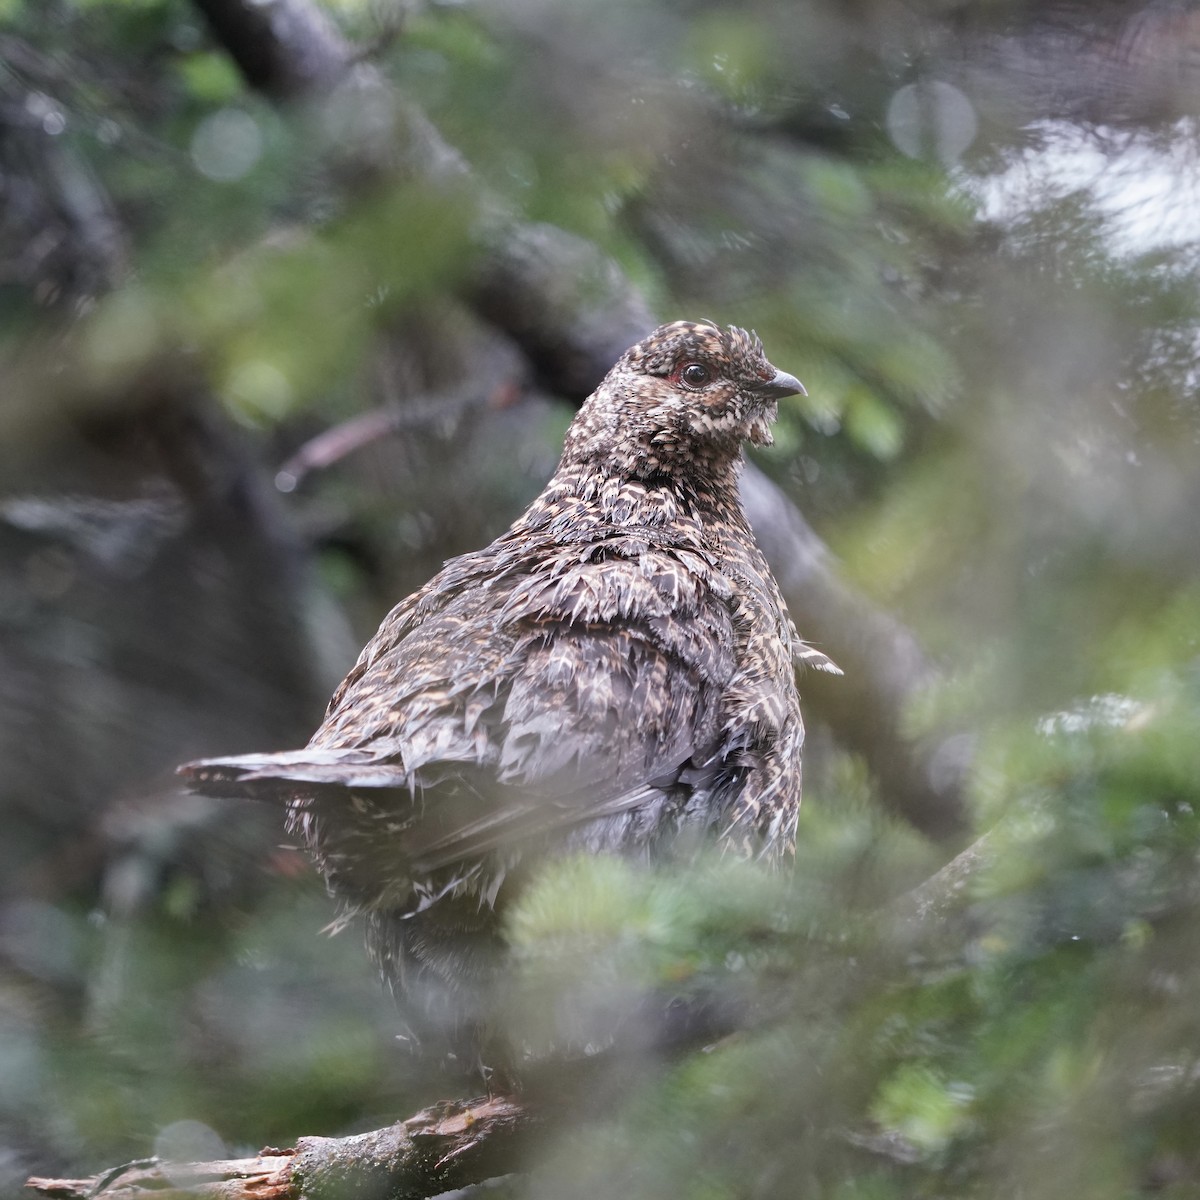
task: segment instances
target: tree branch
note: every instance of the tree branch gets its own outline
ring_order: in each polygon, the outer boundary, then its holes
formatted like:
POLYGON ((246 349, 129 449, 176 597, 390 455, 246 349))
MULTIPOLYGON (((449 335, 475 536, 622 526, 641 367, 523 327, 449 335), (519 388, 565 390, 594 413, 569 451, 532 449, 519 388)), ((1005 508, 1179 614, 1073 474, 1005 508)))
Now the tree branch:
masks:
POLYGON ((194 0, 195 6, 204 16, 214 35, 238 67, 249 86, 277 100, 299 99, 328 91, 342 79, 354 60, 351 48, 321 8, 295 0, 194 0))
POLYGON ((751 463, 742 477, 742 496, 756 536, 771 566, 802 636, 828 653, 846 673, 842 678, 807 672, 801 682, 803 693, 844 744, 861 753, 880 782, 882 799, 897 813, 935 840, 958 840, 968 828, 963 792, 974 749, 973 738, 956 730, 919 740, 904 733, 900 721, 919 691, 936 680, 937 673, 911 631, 838 577, 832 554, 787 496, 751 463))
POLYGON ((194 1163, 175 1163, 154 1159, 141 1160, 82 1179, 29 1178, 27 1188, 57 1200, 172 1200, 184 1197, 212 1200, 292 1200, 355 1195, 386 1196, 394 1200, 418 1200, 512 1172, 519 1164, 529 1135, 540 1125, 526 1106, 511 1098, 491 1097, 430 1107, 393 1126, 343 1138, 303 1137, 289 1150, 265 1149, 252 1158, 194 1163))

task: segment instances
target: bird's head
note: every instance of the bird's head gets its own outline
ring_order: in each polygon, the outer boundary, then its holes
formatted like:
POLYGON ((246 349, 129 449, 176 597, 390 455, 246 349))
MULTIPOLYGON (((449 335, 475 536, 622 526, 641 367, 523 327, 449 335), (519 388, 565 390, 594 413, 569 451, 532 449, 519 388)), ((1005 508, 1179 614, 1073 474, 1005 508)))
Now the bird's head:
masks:
POLYGON ((636 451, 647 470, 672 470, 692 461, 701 467, 737 461, 743 441, 763 446, 772 443, 770 427, 776 417, 778 399, 806 391, 797 379, 771 365, 756 334, 736 327, 721 328, 710 322, 679 321, 661 326, 622 355, 580 413, 573 434, 593 451, 605 444, 614 455, 624 448, 636 451))

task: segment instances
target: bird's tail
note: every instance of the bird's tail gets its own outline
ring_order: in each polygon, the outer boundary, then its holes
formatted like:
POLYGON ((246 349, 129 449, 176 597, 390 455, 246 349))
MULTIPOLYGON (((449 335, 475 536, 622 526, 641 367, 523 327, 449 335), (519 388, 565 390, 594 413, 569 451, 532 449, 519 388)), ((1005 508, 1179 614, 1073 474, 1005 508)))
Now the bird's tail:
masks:
POLYGON ((379 754, 367 750, 307 748, 288 752, 253 754, 197 760, 179 766, 175 772, 185 779, 191 790, 215 796, 236 796, 267 799, 289 799, 306 785, 382 788, 408 786, 408 776, 397 762, 381 761, 379 754))

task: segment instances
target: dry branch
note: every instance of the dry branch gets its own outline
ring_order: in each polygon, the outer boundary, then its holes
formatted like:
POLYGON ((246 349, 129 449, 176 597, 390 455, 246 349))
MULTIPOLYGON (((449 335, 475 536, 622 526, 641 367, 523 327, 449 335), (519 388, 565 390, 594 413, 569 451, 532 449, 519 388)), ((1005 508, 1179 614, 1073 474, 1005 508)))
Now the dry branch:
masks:
POLYGON ((154 1159, 139 1160, 84 1179, 30 1178, 25 1186, 55 1200, 170 1200, 184 1197, 211 1200, 296 1200, 300 1197, 388 1197, 392 1200, 418 1200, 512 1172, 519 1163, 528 1136, 539 1124, 525 1107, 510 1098, 492 1097, 460 1103, 433 1106, 398 1124, 345 1138, 303 1137, 289 1150, 265 1149, 253 1158, 195 1163, 175 1163, 154 1159))

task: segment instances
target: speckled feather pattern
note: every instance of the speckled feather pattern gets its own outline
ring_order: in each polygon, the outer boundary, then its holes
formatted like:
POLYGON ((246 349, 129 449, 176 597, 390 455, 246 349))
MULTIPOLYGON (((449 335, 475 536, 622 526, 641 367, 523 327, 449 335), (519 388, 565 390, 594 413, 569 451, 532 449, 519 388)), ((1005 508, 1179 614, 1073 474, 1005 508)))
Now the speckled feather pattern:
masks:
POLYGON ((743 442, 768 443, 777 398, 800 387, 769 364, 756 335, 705 323, 678 322, 661 327, 621 357, 572 422, 558 469, 532 506, 491 546, 457 558, 389 614, 331 700, 325 720, 303 751, 208 760, 182 769, 201 790, 282 796, 288 802, 288 826, 307 846, 348 916, 366 913, 370 948, 408 1008, 415 1034, 463 1053, 484 1019, 486 985, 502 952, 496 915, 529 863, 546 854, 580 850, 651 856, 707 835, 733 853, 775 860, 791 853, 800 798, 803 727, 794 675, 794 655, 821 669, 837 669, 799 639, 739 502, 738 481, 743 442))

